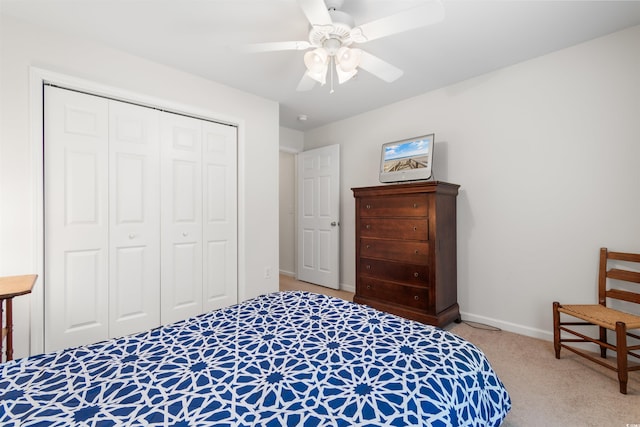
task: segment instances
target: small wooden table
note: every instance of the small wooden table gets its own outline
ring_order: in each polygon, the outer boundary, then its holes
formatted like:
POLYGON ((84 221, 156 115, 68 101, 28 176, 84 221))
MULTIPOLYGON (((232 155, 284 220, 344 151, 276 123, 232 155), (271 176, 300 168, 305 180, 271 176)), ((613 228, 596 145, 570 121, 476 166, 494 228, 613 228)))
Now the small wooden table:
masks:
POLYGON ((12 332, 13 328, 12 319, 12 299, 16 296, 27 294, 31 292, 38 275, 23 275, 21 276, 16 276, 0 277, 0 362, 2 362, 2 343, 6 336, 6 361, 12 360, 13 356, 13 341, 12 332), (6 300, 6 326, 3 327, 3 305, 6 300))

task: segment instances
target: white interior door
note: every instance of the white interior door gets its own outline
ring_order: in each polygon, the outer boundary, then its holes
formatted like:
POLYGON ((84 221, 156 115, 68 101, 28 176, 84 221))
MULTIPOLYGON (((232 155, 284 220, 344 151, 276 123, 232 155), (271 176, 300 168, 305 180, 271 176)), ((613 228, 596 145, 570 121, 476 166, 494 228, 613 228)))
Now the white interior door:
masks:
POLYGON ((202 208, 202 125, 200 120, 171 113, 162 113, 161 136, 161 232, 162 236, 161 251, 161 322, 164 324, 187 318, 202 313, 203 301, 203 287, 202 264, 203 258, 202 239, 203 235, 202 208))
POLYGON ((126 103, 110 100, 109 105, 109 206, 110 213, 109 243, 109 336, 118 337, 157 327, 160 323, 160 232, 159 111, 126 103))
POLYGON ((298 245, 297 276, 299 280, 339 289, 339 220, 340 160, 339 145, 332 145, 299 153, 297 162, 298 176, 298 224, 297 237, 298 245))
POLYGON ((237 303, 237 160, 237 127, 202 121, 203 135, 203 207, 204 211, 203 220, 203 310, 208 311, 237 303))
POLYGON ((45 86, 45 121, 44 125, 45 143, 44 151, 45 165, 44 185, 45 191, 45 271, 44 275, 45 315, 45 351, 51 351, 101 340, 108 338, 108 185, 108 103, 106 99, 57 88, 45 86))

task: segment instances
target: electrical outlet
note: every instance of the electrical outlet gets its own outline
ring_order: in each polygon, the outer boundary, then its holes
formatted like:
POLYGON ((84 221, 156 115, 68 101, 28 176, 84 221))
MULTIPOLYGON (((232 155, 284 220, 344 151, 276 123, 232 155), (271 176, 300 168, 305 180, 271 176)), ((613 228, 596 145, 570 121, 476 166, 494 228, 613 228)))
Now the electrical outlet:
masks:
POLYGON ((267 279, 271 279, 271 267, 265 267, 264 274, 264 278, 267 279))

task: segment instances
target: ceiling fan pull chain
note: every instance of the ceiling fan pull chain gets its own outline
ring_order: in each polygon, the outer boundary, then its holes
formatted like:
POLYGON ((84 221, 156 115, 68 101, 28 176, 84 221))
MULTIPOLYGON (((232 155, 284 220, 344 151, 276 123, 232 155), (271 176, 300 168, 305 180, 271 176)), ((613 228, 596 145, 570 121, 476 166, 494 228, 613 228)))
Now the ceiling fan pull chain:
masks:
POLYGON ((330 63, 329 70, 328 70, 330 74, 330 82, 331 86, 330 90, 330 94, 333 94, 334 92, 334 74, 333 70, 335 66, 335 61, 334 56, 331 56, 330 59, 330 63))

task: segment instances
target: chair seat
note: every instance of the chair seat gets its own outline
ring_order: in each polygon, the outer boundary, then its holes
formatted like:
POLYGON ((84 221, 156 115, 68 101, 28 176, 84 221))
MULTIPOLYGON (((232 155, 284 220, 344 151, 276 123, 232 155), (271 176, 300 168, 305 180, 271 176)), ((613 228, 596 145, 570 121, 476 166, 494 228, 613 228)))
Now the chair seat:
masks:
POLYGON ((597 325, 604 327, 611 330, 615 330, 617 320, 626 323, 627 329, 636 329, 640 328, 640 316, 635 315, 614 309, 598 304, 591 305, 561 305, 558 309, 558 311, 597 325))

